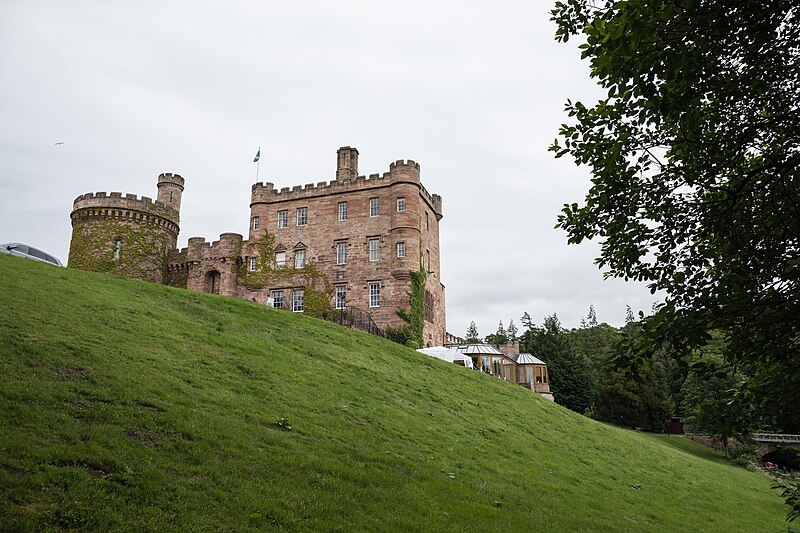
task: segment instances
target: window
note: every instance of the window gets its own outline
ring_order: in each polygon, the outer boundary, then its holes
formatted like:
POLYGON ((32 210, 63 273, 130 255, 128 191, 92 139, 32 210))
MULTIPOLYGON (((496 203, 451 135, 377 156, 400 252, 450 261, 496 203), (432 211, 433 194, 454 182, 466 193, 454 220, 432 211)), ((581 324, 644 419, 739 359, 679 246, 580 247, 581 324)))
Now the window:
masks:
POLYGON ((115 258, 113 259, 119 259, 120 255, 121 245, 122 247, 122 242, 121 238, 117 238, 115 241, 114 253, 113 257, 115 258))
POLYGON ((347 242, 336 242, 336 265, 342 265, 346 264, 347 260, 347 242))
POLYGON ((335 286, 335 309, 344 309, 346 306, 346 286, 335 286))
POLYGON ((297 208, 296 219, 296 226, 306 226, 308 222, 308 207, 297 208))
POLYGON ((281 290, 277 290, 272 292, 273 303, 273 307, 278 309, 282 309, 284 305, 284 292, 281 290))
POLYGON ((375 217, 379 216, 380 212, 380 209, 379 198, 370 198, 369 202, 370 210, 370 217, 375 217))
POLYGON ((249 271, 253 272, 257 270, 257 258, 253 257, 249 259, 249 271))
POLYGON ((369 238, 369 261, 379 261, 379 238, 369 238))
POLYGON ((429 228, 429 218, 427 210, 425 213, 425 229, 428 230, 429 228))
POLYGON ((433 322, 434 308, 434 299, 432 293, 426 290, 424 293, 424 316, 425 320, 432 323, 433 322))
POLYGON ((397 212, 404 212, 405 210, 405 198, 403 197, 398 197, 397 199, 396 206, 397 212))
POLYGON ((369 283, 369 308, 376 308, 380 306, 380 282, 374 283, 369 283))
POLYGON ((303 268, 305 265, 305 255, 306 249, 298 249, 294 251, 295 267, 297 269, 303 268))
POLYGON ((252 227, 253 231, 255 231, 259 230, 260 226, 260 220, 259 216, 254 216, 252 220, 252 227))
POLYGON ((277 227, 280 229, 288 227, 288 210, 278 210, 278 216, 277 227))
POLYGON ((286 252, 282 251, 275 253, 275 268, 277 269, 281 269, 285 268, 286 264, 286 252))
POLYGON ((303 312, 304 308, 304 289, 295 289, 293 292, 293 312, 303 312))
POLYGON ((430 263, 430 251, 426 249, 425 262, 425 269, 427 272, 431 272, 430 263))
POLYGON ((396 245, 396 254, 397 258, 404 258, 405 256, 405 242, 400 241, 396 245))
POLYGON ((339 202, 338 205, 338 219, 339 221, 343 221, 347 220, 348 216, 348 203, 346 202, 339 202))

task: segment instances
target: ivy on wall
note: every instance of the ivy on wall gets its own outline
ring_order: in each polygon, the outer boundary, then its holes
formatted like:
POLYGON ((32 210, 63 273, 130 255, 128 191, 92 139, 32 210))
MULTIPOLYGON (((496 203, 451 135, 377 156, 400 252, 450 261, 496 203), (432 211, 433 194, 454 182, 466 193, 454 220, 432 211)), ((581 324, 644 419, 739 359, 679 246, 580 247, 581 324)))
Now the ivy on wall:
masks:
POLYGON ((135 224, 112 218, 102 218, 80 219, 74 221, 68 264, 69 267, 83 270, 113 274, 131 278, 159 282, 164 282, 168 279, 167 272, 168 259, 173 238, 163 226, 149 223, 135 224), (119 257, 115 258, 115 242, 118 238, 122 241, 119 253, 119 257))
MULTIPOLYGON (((264 288, 283 284, 303 287, 304 293, 304 314, 315 317, 323 317, 332 310, 333 288, 326 277, 312 263, 308 262, 301 268, 294 268, 291 264, 283 268, 276 268, 274 263, 275 249, 275 236, 268 232, 253 241, 258 252, 257 261, 257 267, 255 271, 249 271, 246 264, 238 264, 236 271, 237 277, 242 285, 251 290, 264 288)), ((236 257, 241 256, 241 248, 236 257)))
POLYGON ((386 335, 389 339, 415 349, 423 347, 424 315, 424 298, 426 278, 426 271, 421 263, 419 271, 410 271, 411 280, 410 284, 409 299, 410 309, 407 311, 401 308, 395 312, 405 323, 402 327, 396 328, 386 326, 386 335))

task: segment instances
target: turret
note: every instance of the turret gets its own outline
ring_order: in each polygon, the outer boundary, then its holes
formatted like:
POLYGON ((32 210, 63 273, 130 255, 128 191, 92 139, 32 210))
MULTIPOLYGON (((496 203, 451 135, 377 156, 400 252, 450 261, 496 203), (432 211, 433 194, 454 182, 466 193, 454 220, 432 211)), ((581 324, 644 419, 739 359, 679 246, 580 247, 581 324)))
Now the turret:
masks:
POLYGON ((420 165, 412 160, 399 160, 390 164, 389 169, 392 182, 399 181, 410 181, 420 183, 420 165))
POLYGON ((337 163, 336 180, 356 179, 358 175, 358 150, 353 147, 346 146, 340 148, 337 152, 337 163))
POLYGON ((158 178, 158 190, 157 201, 162 202, 163 204, 179 213, 180 212, 181 198, 184 187, 184 178, 177 174, 167 173, 162 173, 158 178))

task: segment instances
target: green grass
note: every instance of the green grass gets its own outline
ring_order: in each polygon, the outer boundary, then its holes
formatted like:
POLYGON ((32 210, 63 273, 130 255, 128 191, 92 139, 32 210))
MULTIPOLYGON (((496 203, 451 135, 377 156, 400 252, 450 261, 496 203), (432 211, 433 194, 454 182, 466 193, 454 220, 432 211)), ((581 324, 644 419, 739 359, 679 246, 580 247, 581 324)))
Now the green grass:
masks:
POLYGON ((177 530, 472 531, 781 531, 784 509, 768 478, 705 457, 674 443, 601 424, 564 409, 520 387, 419 354, 397 344, 327 323, 247 302, 55 267, 0 255, 0 530, 177 530))

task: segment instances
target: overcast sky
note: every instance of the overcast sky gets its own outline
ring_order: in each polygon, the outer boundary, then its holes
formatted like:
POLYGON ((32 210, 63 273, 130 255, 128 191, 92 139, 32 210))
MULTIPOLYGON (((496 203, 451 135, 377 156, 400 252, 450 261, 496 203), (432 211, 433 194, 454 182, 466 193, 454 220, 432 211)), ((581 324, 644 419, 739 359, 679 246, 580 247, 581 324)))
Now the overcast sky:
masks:
POLYGON ((589 187, 588 170, 546 151, 566 117, 562 109, 567 98, 591 102, 600 95, 574 43, 557 44, 549 17, 550 1, 439 1, 155 2, 3 0, 0 9, 0 242, 21 241, 41 248, 66 261, 71 230, 69 215, 75 197, 86 192, 115 191, 155 197, 158 173, 175 172, 185 177, 179 246, 195 235, 214 241, 223 232, 247 233, 251 184, 256 181, 255 151, 262 147, 259 179, 282 187, 334 179, 337 147, 349 145, 360 149, 359 174, 384 173, 395 159, 413 159, 421 164, 423 185, 444 198, 441 230, 442 280, 446 286, 448 331, 463 336, 471 319, 483 336, 528 312, 537 324, 554 312, 566 327, 575 327, 593 303, 600 321, 622 325, 627 305, 647 312, 655 299, 644 286, 604 278, 593 262, 597 245, 567 246, 565 232, 553 228, 562 204, 581 201, 589 187))

